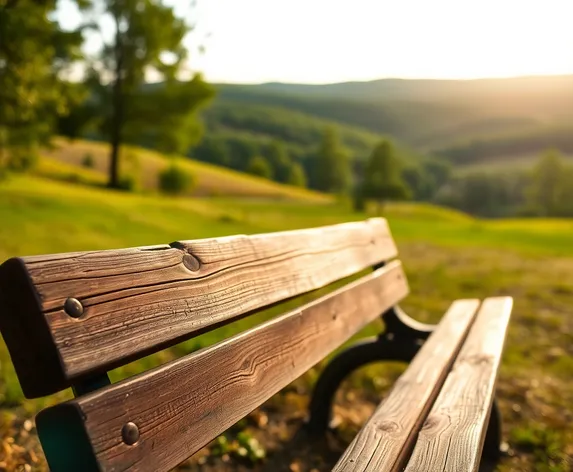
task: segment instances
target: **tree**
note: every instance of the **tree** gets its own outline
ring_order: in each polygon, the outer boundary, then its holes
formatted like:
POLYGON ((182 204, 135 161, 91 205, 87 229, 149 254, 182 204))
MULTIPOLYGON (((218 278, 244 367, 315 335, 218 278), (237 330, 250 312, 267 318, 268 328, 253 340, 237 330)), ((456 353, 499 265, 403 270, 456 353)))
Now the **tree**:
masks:
POLYGON ((247 172, 254 175, 265 178, 270 179, 272 174, 271 168, 268 162, 264 157, 260 156, 253 156, 250 160, 247 167, 247 172))
POLYGON ((410 190, 402 179, 400 162, 395 155, 392 145, 389 141, 384 140, 375 147, 366 165, 363 178, 362 191, 363 198, 375 200, 378 202, 378 212, 381 213, 385 202, 389 200, 401 200, 410 198, 410 190))
POLYGON ((89 82, 82 83, 70 83, 69 87, 74 90, 77 97, 86 97, 78 103, 73 103, 64 114, 58 117, 57 124, 57 130, 59 135, 64 136, 72 140, 82 137, 87 132, 97 131, 101 121, 99 114, 99 107, 94 98, 89 96, 90 86, 89 82))
POLYGON ((415 200, 424 201, 432 201, 439 190, 450 180, 451 172, 451 166, 447 163, 438 160, 433 158, 425 158, 407 165, 402 168, 402 177, 412 192, 412 196, 415 200))
POLYGON ((436 192, 444 185, 448 182, 451 177, 452 173, 452 169, 451 165, 446 162, 439 160, 435 158, 427 158, 421 162, 422 167, 424 172, 427 176, 433 180, 433 186, 436 192))
POLYGON ((176 81, 187 59, 187 51, 182 42, 191 27, 175 15, 173 7, 167 6, 160 0, 105 0, 96 3, 91 12, 101 18, 99 25, 110 19, 113 26, 113 40, 105 42, 92 64, 91 74, 98 79, 98 86, 93 88, 100 94, 99 101, 106 116, 104 127, 111 143, 109 177, 109 185, 114 188, 118 185, 120 146, 124 141, 135 141, 144 136, 159 150, 170 153, 186 152, 191 144, 199 140, 201 130, 195 117, 198 107, 215 93, 197 74, 189 81, 176 81), (165 82, 154 86, 144 86, 146 76, 151 70, 165 82), (99 6, 103 6, 103 11, 96 11, 99 6), (106 86, 106 81, 110 81, 110 86, 106 86))
POLYGON ((464 211, 474 215, 489 216, 500 216, 499 214, 506 205, 506 199, 504 193, 505 188, 503 184, 503 179, 496 175, 478 171, 461 177, 457 183, 458 189, 458 207, 464 211))
POLYGON ((312 171, 313 187, 322 191, 336 193, 344 193, 348 188, 351 178, 351 174, 349 157, 344 151, 341 146, 337 132, 334 128, 327 128, 324 132, 320 146, 313 160, 312 171))
POLYGON ((366 201, 365 199, 363 186, 361 183, 354 186, 352 193, 352 199, 353 207, 354 211, 360 213, 366 211, 366 201))
POLYGON ((76 98, 73 89, 60 77, 70 64, 79 57, 79 48, 82 39, 80 31, 63 31, 57 22, 50 18, 56 7, 56 1, 13 0, 0 2, 0 168, 5 167, 22 171, 34 162, 39 145, 49 142, 57 115, 64 114, 72 101, 76 98))
POLYGON ((270 166, 271 166, 273 179, 282 183, 288 183, 291 169, 291 160, 283 144, 279 141, 273 141, 267 151, 267 159, 270 166))
POLYGON ((205 136, 201 141, 189 154, 190 157, 198 159, 202 161, 222 166, 230 167, 229 151, 228 150, 225 141, 216 137, 210 136, 205 136))
MULTIPOLYGON (((231 168, 237 170, 242 171, 246 171, 252 158, 259 155, 259 149, 257 145, 247 138, 239 137, 234 137, 226 141, 226 147, 229 154, 229 163, 231 168)), ((272 178, 272 169, 269 167, 271 173, 269 178, 272 178)))
POLYGON ((287 184, 299 187, 306 187, 307 180, 306 179, 306 175, 303 168, 300 164, 296 162, 292 162, 289 167, 288 171, 288 175, 286 181, 287 184))
POLYGON ((442 187, 434 199, 438 204, 453 207, 474 215, 488 217, 506 217, 520 212, 524 214, 523 207, 524 182, 525 172, 512 170, 505 173, 482 171, 473 171, 457 176, 446 185, 442 187))
POLYGON ((535 167, 531 177, 531 182, 528 192, 528 198, 530 205, 537 209, 542 216, 557 216, 565 204, 565 196, 567 188, 571 186, 573 182, 568 181, 567 176, 566 167, 560 155, 557 151, 551 150, 545 153, 540 159, 535 167))
POLYGON ((435 183, 433 177, 426 172, 424 172, 424 168, 420 164, 416 163, 414 164, 410 164, 402 169, 402 177, 411 190, 413 199, 419 201, 430 200, 435 192, 435 183))

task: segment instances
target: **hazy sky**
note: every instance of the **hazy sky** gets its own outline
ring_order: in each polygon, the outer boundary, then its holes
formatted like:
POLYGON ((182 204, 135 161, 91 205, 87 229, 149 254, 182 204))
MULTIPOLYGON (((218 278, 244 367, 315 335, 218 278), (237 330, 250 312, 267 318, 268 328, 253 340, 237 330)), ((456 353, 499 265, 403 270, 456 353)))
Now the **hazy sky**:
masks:
MULTIPOLYGON (((394 77, 417 78, 466 78, 573 73, 573 0, 235 0, 198 0, 192 19, 197 23, 196 31, 186 40, 192 52, 191 67, 203 72, 209 81, 253 83, 271 81, 321 83, 394 77), (206 45, 206 53, 201 56, 196 51, 199 44, 206 45)), ((64 25, 73 25, 77 20, 76 12, 67 3, 63 3, 57 16, 64 25)), ((168 2, 184 12, 190 0, 172 0, 168 2)), ((94 48, 97 40, 92 37, 90 44, 94 48)))

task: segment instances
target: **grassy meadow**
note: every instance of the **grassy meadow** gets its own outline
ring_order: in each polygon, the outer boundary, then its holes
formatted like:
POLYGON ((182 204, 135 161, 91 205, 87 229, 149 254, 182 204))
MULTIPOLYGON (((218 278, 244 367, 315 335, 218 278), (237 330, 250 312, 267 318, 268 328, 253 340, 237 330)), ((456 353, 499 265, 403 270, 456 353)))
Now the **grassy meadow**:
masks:
MULTIPOLYGON (((504 438, 509 444, 509 454, 500 465, 499 471, 569 471, 573 465, 573 316, 573 220, 477 220, 461 213, 429 205, 395 204, 387 207, 386 213, 410 281, 411 294, 401 305, 414 319, 436 323, 454 298, 513 295, 515 304, 498 385, 498 396, 503 415, 504 438)), ((100 189, 103 167, 96 145, 88 144, 96 160, 95 169, 81 169, 77 167, 88 143, 79 144, 63 156, 52 154, 41 162, 36 176, 14 176, 0 184, 0 262, 11 256, 126 247, 241 233, 254 233, 309 227, 367 218, 366 214, 353 213, 348 202, 336 202, 320 194, 286 187, 189 161, 198 181, 194 197, 169 198, 156 195, 150 182, 146 188, 149 193, 129 194, 100 189), (65 182, 73 172, 81 177, 70 179, 92 185, 65 182)), ((348 437, 343 435, 334 444, 293 447, 293 435, 303 421, 308 394, 320 366, 271 399, 228 434, 185 463, 180 470, 242 470, 329 470, 348 437), (266 451, 267 459, 254 465, 233 455, 233 443, 252 437, 266 451)), ((33 416, 37 410, 69 396, 69 391, 35 402, 23 399, 4 345, 0 347, 0 470, 46 470, 34 432, 33 416)), ((336 406, 336 418, 341 424, 341 431, 352 434, 372 410, 375 401, 401 370, 395 366, 380 365, 366 368, 347 381, 336 406)), ((329 287, 184 343, 111 373, 115 381, 209 344, 327 291, 329 287)), ((159 157, 141 150, 140 164, 148 175, 159 157)), ((376 333, 381 327, 376 322, 360 335, 376 333)))

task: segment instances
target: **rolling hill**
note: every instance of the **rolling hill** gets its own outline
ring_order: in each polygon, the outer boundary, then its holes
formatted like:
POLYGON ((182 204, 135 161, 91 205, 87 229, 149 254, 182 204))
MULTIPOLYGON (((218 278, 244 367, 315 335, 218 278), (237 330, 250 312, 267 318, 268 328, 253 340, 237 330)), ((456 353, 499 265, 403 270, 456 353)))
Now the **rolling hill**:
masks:
MULTIPOLYGON (((301 136, 308 136, 300 127, 315 129, 330 123, 338 123, 346 144, 360 155, 376 136, 390 136, 416 151, 448 156, 451 148, 463 142, 495 139, 501 134, 513 134, 521 137, 528 152, 537 152, 554 143, 553 135, 533 144, 528 138, 532 134, 538 135, 550 128, 570 128, 573 121, 573 76, 549 76, 502 79, 459 80, 418 80, 384 79, 374 81, 319 85, 271 83, 255 85, 221 84, 217 86, 218 95, 211 109, 205 112, 208 129, 213 131, 222 126, 229 130, 248 131, 254 115, 263 120, 270 116, 284 116, 283 124, 289 131, 288 139, 294 142, 301 136), (224 119, 233 113, 236 119, 232 121, 224 119), (297 113, 290 116, 286 110, 297 113)), ((285 139, 284 132, 266 128, 261 135, 285 139)), ((569 133, 565 146, 573 147, 573 133, 569 133)))
MULTIPOLYGON (((235 168, 245 168, 240 164, 231 165, 208 156, 217 148, 228 153, 265 155, 269 144, 274 141, 281 141, 292 158, 301 163, 317 149, 324 128, 335 126, 344 145, 353 159, 362 160, 368 155, 377 141, 385 137, 393 138, 403 158, 416 159, 423 155, 445 158, 456 166, 477 165, 481 162, 511 158, 518 162, 523 155, 537 154, 552 146, 568 154, 573 147, 573 75, 470 80, 388 79, 318 85, 280 83, 246 84, 215 84, 217 97, 201 112, 206 131, 204 141, 186 154, 203 161, 216 162, 235 168), (510 137, 512 144, 500 149, 500 141, 510 137), (459 159, 460 154, 471 155, 468 159, 459 159), (242 153, 237 148, 250 151, 242 153)), ((157 83, 145 85, 150 88, 162 85, 157 83)))
MULTIPOLYGON (((191 196, 233 196, 301 200, 309 202, 322 203, 331 201, 331 197, 314 191, 280 184, 257 177, 189 159, 177 158, 179 165, 193 176, 196 184, 187 192, 191 196)), ((41 176, 96 185, 101 185, 105 182, 108 163, 108 144, 81 140, 70 142, 61 138, 55 140, 53 149, 45 151, 35 172, 41 176), (81 164, 89 154, 93 161, 93 168, 87 168, 81 164)), ((164 156, 156 152, 132 146, 123 147, 122 170, 136 175, 143 191, 157 191, 159 172, 169 164, 170 160, 164 156)))

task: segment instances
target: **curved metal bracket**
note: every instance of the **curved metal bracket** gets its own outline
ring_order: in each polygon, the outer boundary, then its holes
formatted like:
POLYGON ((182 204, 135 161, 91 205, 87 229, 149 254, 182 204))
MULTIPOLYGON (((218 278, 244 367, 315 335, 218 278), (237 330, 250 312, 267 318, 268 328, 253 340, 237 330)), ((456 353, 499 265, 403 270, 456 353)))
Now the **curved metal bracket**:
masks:
POLYGON ((393 307, 382 315, 385 326, 385 330, 377 337, 364 340, 350 347, 336 356, 326 367, 319 377, 314 389, 309 408, 309 417, 306 427, 307 431, 314 434, 323 434, 329 428, 335 394, 343 380, 354 371, 370 363, 382 361, 395 361, 410 362, 417 353, 424 341, 434 330, 434 326, 416 322, 397 307, 393 307))
POLYGON ((354 371, 368 364, 379 361, 399 361, 408 362, 412 360, 420 348, 420 344, 413 342, 404 342, 400 340, 384 338, 370 338, 354 345, 339 354, 329 363, 321 374, 315 386, 309 408, 309 418, 305 429, 314 434, 323 434, 329 428, 335 394, 343 380, 354 371))
MULTIPOLYGON (((384 331, 377 337, 368 338, 353 345, 333 358, 320 375, 313 392, 309 408, 309 418, 305 425, 306 432, 315 435, 322 435, 330 428, 332 409, 336 392, 346 377, 350 375, 353 371, 373 362, 386 361, 395 361, 410 362, 418 352, 423 343, 434 330, 435 326, 418 322, 411 318, 398 307, 393 307, 382 315, 385 326, 384 331)), ((491 411, 482 454, 483 462, 494 466, 505 453, 502 443, 501 417, 497 401, 495 398, 491 411)))
POLYGON ((420 339, 424 340, 428 338, 430 334, 434 331, 435 326, 429 324, 421 323, 408 316, 404 311, 397 306, 395 306, 387 311, 382 315, 382 319, 385 325, 385 331, 381 334, 386 336, 390 334, 397 337, 420 339))

